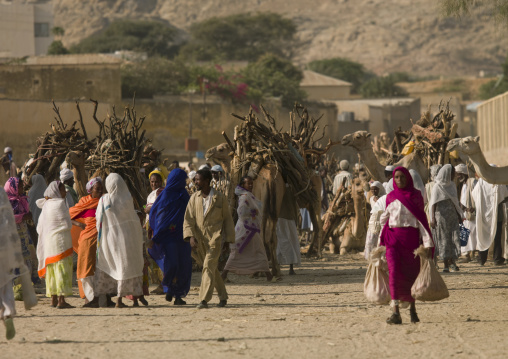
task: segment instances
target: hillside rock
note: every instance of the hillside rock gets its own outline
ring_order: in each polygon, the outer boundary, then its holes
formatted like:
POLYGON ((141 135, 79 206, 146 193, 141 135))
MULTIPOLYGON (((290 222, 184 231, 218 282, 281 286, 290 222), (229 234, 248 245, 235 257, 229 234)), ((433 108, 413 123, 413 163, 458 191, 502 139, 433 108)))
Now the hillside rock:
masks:
POLYGON ((294 61, 301 64, 314 60, 339 56, 363 63, 366 68, 379 74, 396 71, 405 71, 420 75, 443 75, 447 76, 476 75, 482 70, 488 73, 501 72, 500 65, 507 55, 508 45, 504 40, 507 30, 500 25, 496 25, 486 10, 475 10, 471 16, 462 19, 444 18, 439 13, 438 3, 434 0, 321 0, 316 2, 305 0, 152 0, 54 0, 55 25, 65 28, 64 44, 69 45, 105 28, 112 21, 119 18, 144 19, 162 19, 186 31, 191 24, 215 16, 224 16, 245 12, 276 12, 294 20, 298 26, 297 36, 301 44, 294 61))

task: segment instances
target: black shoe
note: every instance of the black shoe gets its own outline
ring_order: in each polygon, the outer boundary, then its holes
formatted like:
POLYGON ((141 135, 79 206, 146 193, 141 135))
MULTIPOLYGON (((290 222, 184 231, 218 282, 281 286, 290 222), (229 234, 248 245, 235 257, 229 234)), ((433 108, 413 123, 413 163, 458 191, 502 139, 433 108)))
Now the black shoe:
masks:
POLYGON ((505 264, 505 262, 503 261, 495 261, 494 264, 496 266, 504 266, 505 264))
POLYGON ((175 300, 174 305, 186 305, 187 303, 182 299, 178 297, 176 297, 175 300))
POLYGON ((412 323, 416 323, 420 322, 419 318, 416 312, 410 312, 411 322, 412 323))
POLYGON ((172 302, 173 299, 172 294, 171 296, 168 292, 166 295, 166 301, 171 302, 172 302))
POLYGON ((220 303, 219 301, 218 307, 225 307, 227 304, 227 300, 220 300, 220 303))
POLYGON ((402 320, 400 314, 393 313, 391 317, 386 320, 386 323, 389 324, 402 324, 402 320))
POLYGON ((148 306, 148 304, 147 300, 143 297, 141 298, 139 298, 139 300, 144 306, 148 306))

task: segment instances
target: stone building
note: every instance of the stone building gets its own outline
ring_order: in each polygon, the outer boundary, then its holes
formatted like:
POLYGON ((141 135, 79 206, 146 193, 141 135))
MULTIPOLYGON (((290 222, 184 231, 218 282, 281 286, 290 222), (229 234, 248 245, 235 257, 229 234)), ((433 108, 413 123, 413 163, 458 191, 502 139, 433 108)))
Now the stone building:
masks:
POLYGON ((5 58, 12 58, 47 54, 48 48, 54 39, 51 30, 54 26, 53 21, 53 4, 49 1, 4 0, 0 2, 0 59, 5 58))
POLYGON ((0 64, 0 98, 31 100, 69 100, 94 98, 104 102, 117 103, 121 102, 121 79, 120 68, 121 60, 109 56, 96 54, 88 55, 68 55, 29 57, 26 61, 14 64, 0 64))
POLYGON ((508 91, 482 103, 477 106, 477 133, 480 137, 480 142, 481 148, 488 162, 498 165, 508 165, 508 91))

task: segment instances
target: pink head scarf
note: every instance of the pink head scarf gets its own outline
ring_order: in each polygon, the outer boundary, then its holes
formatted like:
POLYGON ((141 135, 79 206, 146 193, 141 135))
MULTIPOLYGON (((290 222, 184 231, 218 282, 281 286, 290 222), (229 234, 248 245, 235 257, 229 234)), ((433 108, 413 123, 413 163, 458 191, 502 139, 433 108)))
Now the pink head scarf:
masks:
POLYGON ((27 196, 18 194, 18 191, 20 179, 16 177, 9 178, 4 187, 6 193, 13 209, 16 223, 21 223, 23 219, 24 215, 30 212, 28 200, 27 196))
POLYGON ((397 171, 402 172, 406 178, 406 188, 398 188, 394 179, 393 184, 394 190, 387 195, 386 206, 396 200, 398 200, 413 214, 426 230, 432 239, 432 235, 424 208, 424 200, 421 192, 415 188, 411 174, 405 167, 397 167, 393 172, 394 178, 397 171))

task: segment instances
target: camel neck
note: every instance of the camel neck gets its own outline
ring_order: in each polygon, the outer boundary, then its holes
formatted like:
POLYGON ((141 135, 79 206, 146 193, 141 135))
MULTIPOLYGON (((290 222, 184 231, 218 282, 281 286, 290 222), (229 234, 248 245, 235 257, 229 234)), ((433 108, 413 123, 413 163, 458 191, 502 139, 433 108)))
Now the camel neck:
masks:
POLYGON ((482 151, 481 150, 473 154, 469 155, 470 159, 471 159, 476 171, 479 175, 480 177, 485 178, 489 178, 489 174, 487 173, 491 167, 489 163, 487 161, 482 151))

